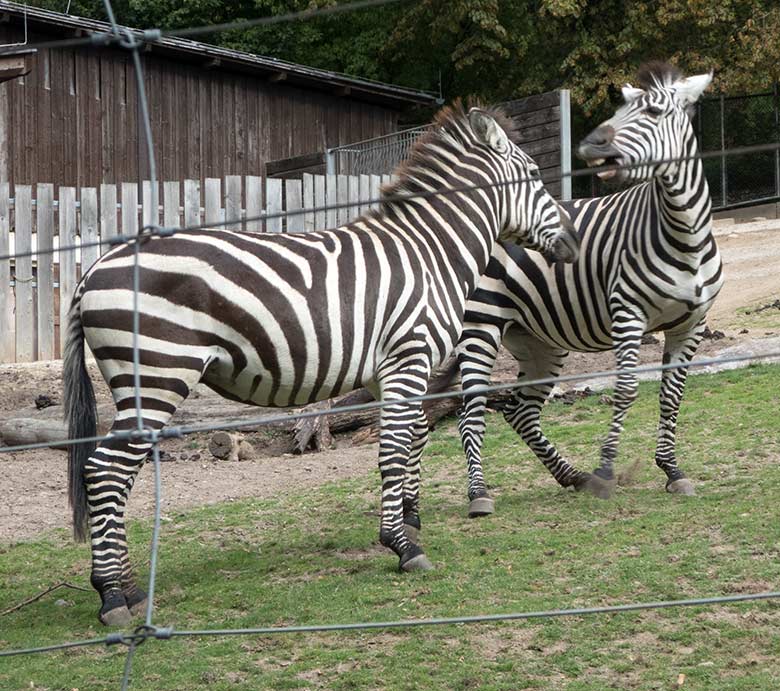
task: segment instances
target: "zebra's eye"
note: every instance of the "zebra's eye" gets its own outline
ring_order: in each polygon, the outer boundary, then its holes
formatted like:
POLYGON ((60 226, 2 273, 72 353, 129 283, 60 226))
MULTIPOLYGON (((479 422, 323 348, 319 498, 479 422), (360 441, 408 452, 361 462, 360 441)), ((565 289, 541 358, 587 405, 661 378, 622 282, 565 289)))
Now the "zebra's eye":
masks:
POLYGON ((663 109, 652 105, 645 108, 644 112, 649 115, 653 117, 658 117, 665 113, 663 109))
POLYGON ((534 180, 538 180, 542 178, 541 177, 540 170, 537 168, 533 168, 529 169, 529 174, 530 178, 534 180))

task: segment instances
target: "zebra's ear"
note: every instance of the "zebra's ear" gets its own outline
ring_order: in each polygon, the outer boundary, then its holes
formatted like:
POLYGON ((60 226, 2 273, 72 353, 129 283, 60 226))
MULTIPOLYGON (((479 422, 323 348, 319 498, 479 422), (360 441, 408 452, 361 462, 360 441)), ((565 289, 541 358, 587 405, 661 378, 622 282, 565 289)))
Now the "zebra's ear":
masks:
POLYGON ((673 83, 673 88, 677 98, 685 107, 696 103, 703 92, 710 84, 714 75, 710 71, 709 73, 682 78, 673 83))
POLYGON ((483 110, 474 108, 469 111, 468 115, 471 126, 478 139, 498 153, 505 154, 509 148, 509 139, 506 133, 493 117, 483 110))
POLYGON ((625 103, 630 103, 634 101, 638 98, 643 95, 644 91, 642 89, 633 87, 629 84, 625 84, 621 90, 625 103))

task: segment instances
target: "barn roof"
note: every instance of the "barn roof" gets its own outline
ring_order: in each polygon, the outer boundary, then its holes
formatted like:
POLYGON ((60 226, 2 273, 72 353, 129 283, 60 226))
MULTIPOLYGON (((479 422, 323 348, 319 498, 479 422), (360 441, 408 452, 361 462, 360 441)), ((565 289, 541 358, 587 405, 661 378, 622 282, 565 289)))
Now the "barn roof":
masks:
MULTIPOLYGON (((146 49, 165 57, 203 65, 210 69, 244 73, 266 78, 272 81, 337 93, 343 97, 378 103, 398 108, 408 105, 436 105, 441 101, 435 94, 386 83, 354 77, 340 73, 288 62, 270 57, 229 49, 178 37, 164 37, 146 45, 146 49)), ((0 14, 3 20, 18 23, 26 21, 30 31, 42 31, 64 37, 70 37, 110 31, 111 25, 106 22, 74 16, 0 0, 0 14)))

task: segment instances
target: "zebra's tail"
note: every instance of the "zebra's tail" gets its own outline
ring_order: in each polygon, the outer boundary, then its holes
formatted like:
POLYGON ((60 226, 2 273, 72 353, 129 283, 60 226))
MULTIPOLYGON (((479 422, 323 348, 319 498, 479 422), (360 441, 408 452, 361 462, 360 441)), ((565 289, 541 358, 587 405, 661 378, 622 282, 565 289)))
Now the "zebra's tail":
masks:
MULTIPOLYGON (((85 362, 84 333, 81 318, 80 304, 81 294, 77 291, 68 314, 67 337, 64 350, 63 378, 65 418, 68 426, 68 438, 72 439, 96 436, 97 426, 97 409, 94 391, 85 362)), ((95 442, 86 442, 69 446, 68 455, 69 501, 72 508, 74 539, 80 542, 85 541, 88 533, 88 511, 84 472, 85 465, 95 448, 95 442)))

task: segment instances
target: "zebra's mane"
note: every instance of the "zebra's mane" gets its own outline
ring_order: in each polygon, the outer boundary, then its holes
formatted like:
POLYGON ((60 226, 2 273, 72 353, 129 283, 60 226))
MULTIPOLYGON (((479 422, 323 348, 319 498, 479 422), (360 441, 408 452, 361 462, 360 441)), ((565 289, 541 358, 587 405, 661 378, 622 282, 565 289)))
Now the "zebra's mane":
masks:
POLYGON ((516 123, 498 106, 487 107, 480 103, 471 101, 464 105, 461 99, 456 99, 451 105, 441 108, 434 117, 431 128, 417 139, 405 160, 397 166, 393 173, 397 180, 382 187, 381 196, 386 197, 422 191, 420 185, 414 178, 427 169, 434 170, 438 168, 437 161, 442 157, 436 150, 436 144, 446 142, 451 148, 453 144, 465 150, 473 148, 475 137, 467 114, 471 108, 478 108, 488 113, 515 143, 519 143, 519 131, 516 123))
POLYGON ((670 87, 683 76, 682 72, 676 66, 666 62, 660 61, 650 61, 641 65, 637 74, 637 81, 640 88, 645 89, 670 87))

